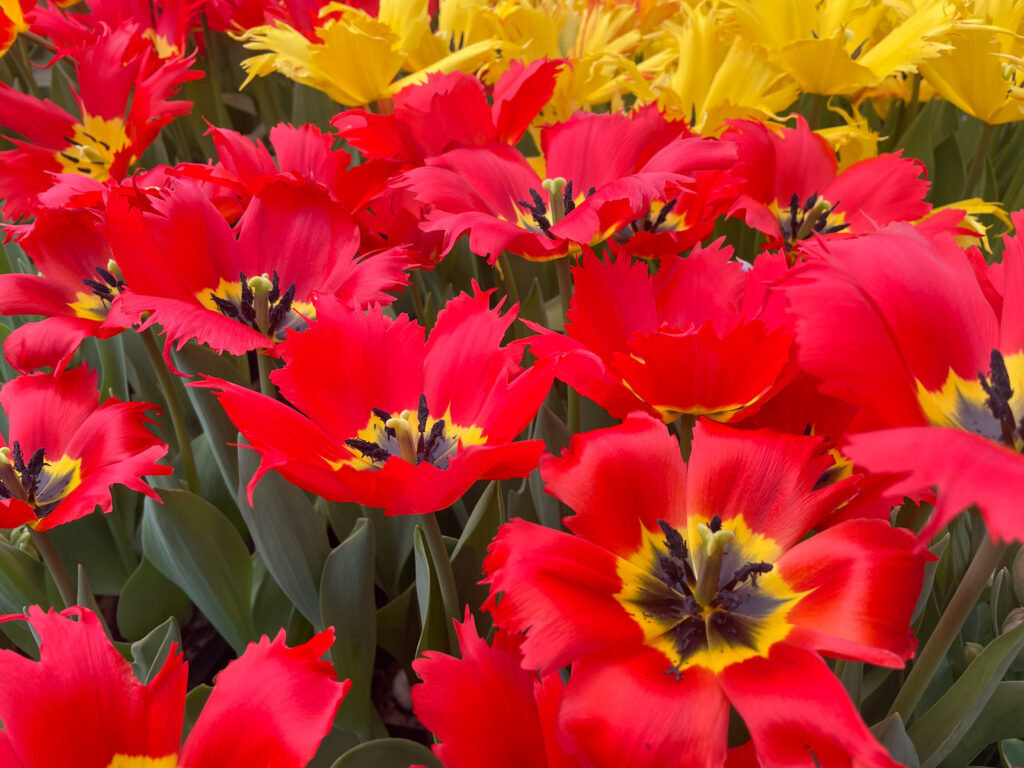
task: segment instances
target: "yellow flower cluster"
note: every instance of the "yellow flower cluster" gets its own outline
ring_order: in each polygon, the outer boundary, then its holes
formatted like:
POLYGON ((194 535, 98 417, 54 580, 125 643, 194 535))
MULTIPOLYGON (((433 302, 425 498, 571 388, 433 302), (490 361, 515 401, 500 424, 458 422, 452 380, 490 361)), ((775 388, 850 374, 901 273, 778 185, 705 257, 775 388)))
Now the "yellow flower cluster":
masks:
POLYGON ((850 126, 830 137, 854 159, 871 153, 872 138, 857 110, 869 98, 883 115, 894 100, 920 102, 938 95, 991 125, 1024 118, 1024 94, 1019 83, 1022 63, 1024 4, 1010 0, 713 0, 696 4, 666 0, 441 0, 435 17, 425 0, 381 0, 377 15, 335 2, 326 5, 313 32, 306 35, 283 22, 251 28, 240 35, 247 48, 261 52, 243 63, 250 79, 276 71, 321 91, 345 106, 364 106, 386 98, 433 72, 467 71, 493 81, 512 59, 562 58, 568 61, 543 120, 563 119, 574 111, 656 101, 669 113, 692 122, 703 134, 716 134, 732 117, 769 120, 785 111, 802 93, 844 97, 848 108, 832 107, 850 126))

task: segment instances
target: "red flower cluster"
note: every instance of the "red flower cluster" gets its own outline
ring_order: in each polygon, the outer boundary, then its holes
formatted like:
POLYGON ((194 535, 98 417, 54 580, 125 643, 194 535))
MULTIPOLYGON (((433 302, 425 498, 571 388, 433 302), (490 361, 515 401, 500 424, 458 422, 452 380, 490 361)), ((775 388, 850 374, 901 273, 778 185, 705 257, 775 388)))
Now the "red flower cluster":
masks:
MULTIPOLYGON (((316 18, 341 25, 344 10, 311 2, 94 0, 88 14, 22 3, 0 17, 0 52, 29 27, 76 76, 72 111, 0 84, 0 120, 14 147, 0 152, 4 226, 32 262, 0 276, 0 314, 42 316, 5 337, 5 357, 21 374, 0 388, 0 528, 48 529, 110 507, 115 483, 159 499, 143 477, 172 472, 158 463, 169 447, 151 432, 150 402, 99 401, 96 372, 77 364, 115 336, 136 377, 123 376, 121 392, 146 393, 147 364, 158 366, 185 475, 195 475, 189 419, 181 414, 171 361, 190 344, 213 350, 182 355, 201 376, 188 390, 218 462, 227 464, 219 404, 261 462, 251 478, 248 502, 268 471, 326 500, 422 516, 432 563, 415 574, 424 625, 437 591, 450 620, 468 608, 457 630, 462 658, 431 651, 413 665, 423 682, 412 690, 417 716, 440 740, 433 750, 446 767, 893 766, 823 656, 899 669, 915 654, 911 625, 929 556, 924 547, 959 511, 976 504, 994 539, 1024 539, 1016 498, 1024 492, 1024 238, 1007 237, 1002 264, 963 247, 962 211, 933 212, 921 163, 895 152, 840 168, 833 149, 799 117, 794 128, 732 120, 717 137, 704 137, 650 103, 625 112, 579 112, 538 126, 570 62, 502 62, 487 79, 433 70, 373 111, 351 110, 315 126, 274 125, 266 143, 225 127, 209 128, 217 158, 131 172, 163 126, 192 106, 176 99, 210 30, 284 20, 311 42, 316 18), (483 605, 464 606, 435 513, 457 505, 479 481, 530 477, 570 511, 565 531, 507 515, 508 494, 496 488, 501 523, 476 578, 491 591, 483 605), (560 264, 515 264, 537 283, 521 307, 495 298, 498 274, 446 292, 435 278, 462 237, 481 261, 473 269, 502 264, 500 280, 514 297, 507 255, 560 264), (562 455, 546 455, 543 428, 563 417, 578 432, 581 396, 620 424, 567 437, 562 455), (936 502, 920 535, 892 524, 889 506, 905 496, 936 502), (717 224, 741 227, 757 253, 711 238, 717 224), (541 298, 540 282, 559 279, 566 318, 541 298), (485 610, 497 626, 490 645, 478 636, 485 610)), ((313 638, 291 649, 281 636, 252 645, 222 673, 185 745, 181 744, 186 668, 174 648, 155 677, 143 685, 105 636, 101 620, 86 609, 33 608, 0 622, 29 621, 39 642, 39 660, 0 650, 0 766, 75 765, 84 768, 298 767, 310 762, 349 687, 322 658, 333 630, 316 633, 297 614, 289 629, 313 638)), ((295 566, 315 587, 324 571, 323 556, 295 566)), ((263 550, 252 555, 293 598, 263 550)))
POLYGON ((107 638, 99 619, 87 609, 73 608, 58 614, 31 607, 27 615, 0 616, 0 622, 27 620, 39 639, 40 658, 37 662, 9 650, 0 650, 0 672, 6 681, 0 692, 0 763, 9 768, 70 765, 92 768, 236 768, 264 764, 290 768, 302 768, 311 760, 351 683, 336 681, 332 666, 320 658, 333 643, 333 631, 327 631, 294 648, 285 647, 283 631, 272 641, 266 637, 250 646, 221 673, 197 721, 182 746, 182 729, 188 668, 175 648, 147 685, 136 681, 131 667, 107 638))

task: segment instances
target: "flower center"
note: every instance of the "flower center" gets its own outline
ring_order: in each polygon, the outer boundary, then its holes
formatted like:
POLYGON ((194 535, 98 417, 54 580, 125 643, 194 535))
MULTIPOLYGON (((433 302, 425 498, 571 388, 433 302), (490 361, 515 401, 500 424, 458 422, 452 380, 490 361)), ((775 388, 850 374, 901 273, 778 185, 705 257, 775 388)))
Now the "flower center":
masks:
POLYGON ((684 216, 675 216, 670 220, 670 215, 678 202, 678 197, 666 202, 654 201, 642 217, 637 218, 627 226, 619 230, 613 235, 613 239, 620 244, 625 244, 633 235, 643 232, 655 234, 661 231, 678 231, 684 223, 684 216))
POLYGON ((798 194, 793 193, 787 211, 778 213, 778 221, 787 252, 793 250, 799 241, 806 239, 814 233, 823 234, 830 234, 846 230, 849 225, 841 220, 842 214, 833 214, 838 202, 831 203, 814 192, 801 206, 798 194))
POLYGON ((76 292, 76 301, 69 304, 78 317, 103 322, 107 317, 111 304, 116 297, 127 286, 115 261, 109 260, 106 268, 96 267, 95 271, 99 279, 86 278, 82 281, 89 291, 76 292))
POLYGON ((976 379, 963 379, 951 369, 941 390, 928 390, 918 381, 917 399, 925 415, 933 425, 963 429, 1004 444, 1015 450, 1024 450, 1024 437, 1021 426, 1024 421, 1024 351, 1004 357, 1000 351, 995 349, 991 352, 989 373, 978 371, 976 379))
MULTIPOLYGON (((562 176, 542 181, 542 187, 548 194, 548 204, 538 190, 530 188, 531 203, 521 200, 515 202, 532 216, 532 225, 522 213, 519 217, 519 225, 533 232, 541 233, 552 239, 557 239, 549 229, 575 209, 577 203, 573 195, 573 180, 566 181, 562 176)), ((591 195, 596 191, 593 186, 585 197, 591 195)))
POLYGON ((486 441, 478 427, 459 427, 451 423, 450 414, 440 419, 431 418, 425 395, 421 394, 416 412, 404 410, 396 414, 374 407, 368 426, 361 430, 356 438, 345 439, 345 443, 358 457, 363 467, 381 468, 391 457, 399 457, 412 464, 429 463, 440 469, 447 469, 460 445, 482 444, 486 441))
POLYGON ((96 116, 84 115, 82 123, 75 124, 72 136, 67 138, 69 146, 56 154, 56 159, 60 163, 62 172, 88 175, 100 182, 108 179, 110 168, 119 152, 129 145, 129 140, 125 132, 123 119, 119 118, 106 119, 96 116))
POLYGON ((81 483, 80 467, 82 461, 65 456, 53 463, 45 461, 45 448, 37 449, 26 462, 19 440, 13 442, 11 447, 0 448, 0 498, 20 500, 32 506, 38 518, 46 517, 73 490, 81 483))
POLYGON ((688 532, 690 547, 682 533, 663 521, 658 520, 663 538, 645 529, 645 539, 636 555, 620 562, 619 574, 624 586, 615 597, 644 630, 645 642, 663 652, 670 662, 668 672, 680 676, 687 667, 699 665, 717 672, 731 664, 767 654, 770 647, 788 634, 787 614, 800 596, 792 591, 775 571, 772 562, 780 553, 776 544, 748 530, 740 516, 731 519, 727 530, 717 514, 706 522, 694 522, 688 532))
POLYGON ((284 340, 286 329, 303 330, 307 325, 307 318, 316 317, 312 304, 295 301, 296 286, 293 282, 282 292, 278 274, 275 269, 272 278, 265 273, 250 279, 240 272, 238 282, 228 282, 222 278, 218 288, 199 295, 199 300, 208 308, 255 329, 275 342, 284 340))

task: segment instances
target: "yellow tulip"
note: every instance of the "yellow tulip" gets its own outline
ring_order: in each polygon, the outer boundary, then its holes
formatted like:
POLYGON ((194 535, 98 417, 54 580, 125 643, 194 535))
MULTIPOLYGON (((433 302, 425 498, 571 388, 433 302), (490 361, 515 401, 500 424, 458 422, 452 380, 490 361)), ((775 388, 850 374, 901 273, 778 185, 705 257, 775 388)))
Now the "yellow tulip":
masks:
POLYGON ((921 73, 937 93, 964 111, 991 125, 1024 119, 1024 43, 1020 36, 1024 29, 1024 4, 1007 0, 978 0, 969 7, 969 16, 959 24, 950 39, 953 47, 936 58, 921 65, 921 73))
POLYGON ((376 19, 360 9, 331 2, 321 10, 321 23, 314 28, 314 41, 283 22, 248 29, 240 37, 247 49, 268 52, 241 62, 248 75, 243 87, 257 76, 265 76, 276 71, 297 82, 320 90, 344 106, 362 106, 392 95, 402 88, 423 79, 432 72, 473 71, 499 54, 503 44, 494 38, 468 45, 457 44, 453 37, 447 46, 430 29, 425 0, 382 0, 379 15, 376 19), (403 70, 411 74, 395 80, 403 70))
POLYGON ((736 36, 723 27, 722 20, 713 8, 686 9, 680 24, 667 25, 661 44, 662 51, 671 56, 654 86, 660 106, 678 119, 693 120, 695 129, 704 135, 714 135, 723 131, 727 119, 749 119, 765 121, 776 116, 797 98, 798 87, 795 81, 768 61, 763 50, 736 36))
POLYGON ((747 39, 767 48, 770 60, 791 74, 805 92, 826 95, 853 95, 866 88, 874 86, 895 73, 913 73, 920 62, 937 55, 950 46, 945 40, 956 19, 951 14, 954 6, 942 0, 922 0, 918 3, 887 3, 876 0, 726 0, 737 27, 747 39))

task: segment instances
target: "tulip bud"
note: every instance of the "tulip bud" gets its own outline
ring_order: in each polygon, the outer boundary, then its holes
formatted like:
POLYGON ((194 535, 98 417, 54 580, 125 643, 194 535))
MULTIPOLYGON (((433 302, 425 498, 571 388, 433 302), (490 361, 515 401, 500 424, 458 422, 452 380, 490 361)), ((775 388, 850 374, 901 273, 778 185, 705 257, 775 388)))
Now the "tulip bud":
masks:
POLYGON ((23 525, 11 530, 10 535, 10 541, 11 545, 24 552, 37 560, 41 559, 39 554, 31 537, 31 533, 28 527, 23 525))
POLYGON ((966 642, 964 651, 965 657, 968 664, 972 663, 981 653, 985 649, 982 645, 976 642, 966 642))
POLYGON ((1002 634, 1012 631, 1014 629, 1024 622, 1024 608, 1018 607, 1009 612, 1003 622, 1002 627, 1002 634))
POLYGON ((1012 586, 1014 594, 1019 604, 1024 605, 1024 547, 1021 547, 1015 556, 1011 570, 1012 578, 1012 586))

